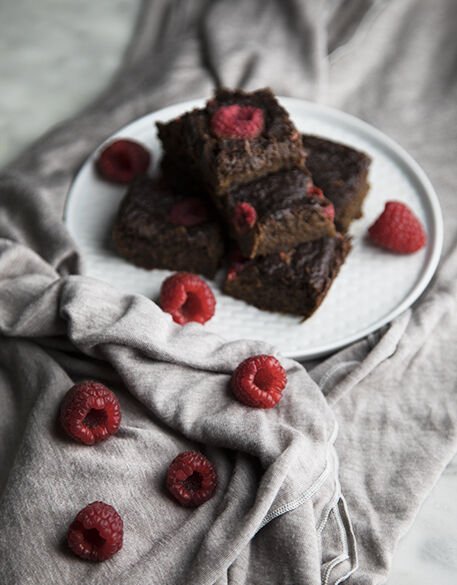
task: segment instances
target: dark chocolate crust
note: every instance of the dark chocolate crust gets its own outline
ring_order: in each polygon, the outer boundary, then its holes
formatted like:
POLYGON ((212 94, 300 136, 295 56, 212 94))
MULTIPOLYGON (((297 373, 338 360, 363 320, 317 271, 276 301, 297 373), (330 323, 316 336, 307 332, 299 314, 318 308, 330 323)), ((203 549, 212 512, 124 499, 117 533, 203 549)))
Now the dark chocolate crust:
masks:
POLYGON ((185 171, 187 177, 197 185, 197 189, 203 190, 216 199, 234 185, 246 183, 270 173, 289 168, 302 167, 305 161, 305 152, 298 132, 284 109, 279 104, 270 89, 263 89, 250 93, 237 90, 220 89, 216 91, 214 98, 210 99, 205 108, 195 109, 167 123, 157 123, 158 132, 166 158, 171 161, 171 166, 185 171), (258 107, 263 109, 265 117, 265 127, 260 136, 252 139, 222 139, 213 134, 211 128, 211 117, 219 107, 234 103, 258 107))
POLYGON ((338 233, 335 237, 327 237, 302 244, 293 250, 257 258, 241 263, 236 263, 229 271, 224 286, 224 292, 264 310, 295 314, 307 318, 320 306, 346 258, 351 248, 350 239, 338 233))
POLYGON ((169 220, 170 211, 174 203, 183 199, 162 183, 147 177, 139 177, 130 187, 120 206, 113 229, 113 242, 118 253, 137 266, 148 269, 158 268, 199 273, 212 278, 219 267, 224 251, 224 243, 221 228, 209 211, 208 219, 202 223, 191 227, 173 225, 169 220))
POLYGON ((231 235, 237 242, 243 256, 250 258, 290 249, 301 243, 326 236, 335 236, 335 226, 329 213, 330 201, 322 197, 308 195, 312 183, 309 173, 303 169, 291 169, 268 175, 252 182, 232 188, 226 194, 223 200, 222 213, 230 229, 231 235), (236 206, 242 203, 247 203, 256 210, 257 220, 251 228, 245 226, 242 230, 236 221, 236 206))
POLYGON ((335 224, 338 230, 344 233, 349 229, 350 224, 353 220, 361 217, 363 202, 369 189, 368 176, 371 159, 368 155, 349 146, 311 135, 303 135, 302 139, 307 155, 307 166, 312 176, 314 183, 323 191, 325 196, 335 205, 335 224))

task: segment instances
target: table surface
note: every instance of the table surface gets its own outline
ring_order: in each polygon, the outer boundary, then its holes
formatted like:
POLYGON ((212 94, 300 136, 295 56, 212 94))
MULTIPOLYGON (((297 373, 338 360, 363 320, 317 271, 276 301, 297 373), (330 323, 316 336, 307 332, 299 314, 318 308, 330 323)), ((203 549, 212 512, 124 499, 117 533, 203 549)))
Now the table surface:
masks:
MULTIPOLYGON (((76 3, 64 2, 59 3, 54 0, 17 0, 0 4, 0 77, 2 84, 0 95, 0 168, 17 155, 28 144, 55 124, 75 113, 91 101, 106 85, 115 71, 128 41, 139 5, 139 0, 80 0, 76 3)), ((454 585, 457 581, 457 500, 457 456, 450 464, 421 508, 411 529, 398 544, 388 585, 427 585, 434 583, 441 585, 454 585)))

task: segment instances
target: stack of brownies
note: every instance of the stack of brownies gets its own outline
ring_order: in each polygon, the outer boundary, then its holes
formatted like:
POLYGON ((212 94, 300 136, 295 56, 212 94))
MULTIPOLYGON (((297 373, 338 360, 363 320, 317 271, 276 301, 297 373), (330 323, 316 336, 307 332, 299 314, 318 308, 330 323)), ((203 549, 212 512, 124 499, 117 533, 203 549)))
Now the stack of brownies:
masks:
POLYGON ((131 186, 121 205, 114 229, 114 242, 119 253, 137 265, 147 268, 161 268, 190 271, 212 277, 226 259, 228 263, 223 289, 226 293, 262 309, 310 316, 322 302, 350 250, 350 239, 345 235, 352 220, 361 216, 362 202, 368 190, 369 157, 347 146, 312 136, 301 136, 270 90, 264 89, 249 93, 221 89, 202 109, 195 109, 169 122, 156 124, 163 147, 162 175, 159 179, 139 178, 131 186))

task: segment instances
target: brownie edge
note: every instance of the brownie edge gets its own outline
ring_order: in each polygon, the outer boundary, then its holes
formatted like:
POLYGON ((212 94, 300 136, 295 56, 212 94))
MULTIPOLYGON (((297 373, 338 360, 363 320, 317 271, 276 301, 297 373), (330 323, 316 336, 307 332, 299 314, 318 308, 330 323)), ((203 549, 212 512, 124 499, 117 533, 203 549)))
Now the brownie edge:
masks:
POLYGON ((113 244, 119 254, 135 265, 147 269, 165 269, 198 273, 213 278, 221 262, 224 251, 224 238, 218 222, 209 210, 206 218, 197 225, 177 225, 170 221, 170 213, 175 205, 188 201, 190 198, 178 195, 162 183, 147 177, 141 177, 132 184, 122 201, 112 231, 113 244))
POLYGON ((307 165, 316 186, 322 189, 325 196, 335 205, 335 224, 338 231, 345 233, 353 220, 362 217, 362 206, 369 189, 368 175, 371 162, 371 158, 365 153, 346 145, 316 136, 308 135, 302 135, 302 141, 307 153, 307 165))
POLYGON ((300 315, 305 319, 310 317, 322 303, 347 256, 351 248, 351 242, 349 237, 338 234, 333 237, 326 237, 302 244, 293 250, 235 263, 229 270, 224 285, 224 293, 253 305, 260 309, 300 315))

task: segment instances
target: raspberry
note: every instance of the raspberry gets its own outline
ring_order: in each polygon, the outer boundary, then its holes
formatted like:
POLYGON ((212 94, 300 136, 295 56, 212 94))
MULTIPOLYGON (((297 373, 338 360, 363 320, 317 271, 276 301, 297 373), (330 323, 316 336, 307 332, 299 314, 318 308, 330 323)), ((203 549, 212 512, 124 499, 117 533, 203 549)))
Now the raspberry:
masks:
POLYGON ((368 231, 370 239, 379 246, 396 253, 407 254, 415 252, 422 248, 426 243, 427 238, 423 227, 419 220, 413 213, 407 205, 397 201, 388 201, 383 212, 369 229, 368 231))
POLYGON ((248 406, 259 408, 272 408, 280 401, 282 394, 287 382, 287 376, 284 369, 275 357, 268 355, 258 355, 245 360, 238 365, 231 378, 231 387, 234 394, 239 401, 248 406))
POLYGON ((307 190, 307 195, 311 197, 323 198, 324 194, 322 190, 318 187, 311 183, 308 187, 307 190))
POLYGON ((151 156, 148 150, 143 146, 137 142, 127 139, 120 139, 112 142, 102 150, 95 163, 96 168, 101 177, 112 183, 129 184, 136 176, 146 173, 150 164, 151 156))
POLYGON ((100 501, 96 501, 83 508, 77 515, 71 524, 67 534, 67 541, 70 548, 76 555, 84 559, 92 561, 103 561, 109 559, 122 548, 123 540, 123 523, 122 519, 113 507, 100 501))
POLYGON ((198 276, 194 274, 184 272, 180 272, 168 277, 162 284, 160 295, 160 306, 166 312, 171 314, 175 322, 182 325, 192 321, 203 324, 207 321, 214 315, 216 300, 209 286, 198 276))
POLYGON ((233 219, 235 227, 238 232, 242 233, 247 231, 254 226, 257 220, 257 212, 253 206, 246 202, 241 202, 236 204, 234 211, 234 215, 233 219))
POLYGON ((323 211, 324 216, 332 221, 334 220, 335 214, 335 209, 333 204, 331 203, 330 203, 324 207, 322 211, 323 211))
POLYGON ((205 456, 198 452, 192 451, 187 451, 181 453, 173 460, 168 469, 166 481, 166 485, 169 491, 180 504, 186 507, 195 507, 201 505, 212 497, 217 486, 217 474, 215 468, 205 456))
POLYGON ((211 128, 214 134, 219 138, 236 139, 251 139, 256 138, 262 133, 264 126, 264 113, 262 109, 251 106, 234 104, 232 105, 222 106, 216 110, 211 119, 211 128))
POLYGON ((119 429, 121 418, 120 404, 114 393, 102 384, 94 381, 85 381, 73 386, 64 397, 60 411, 60 421, 65 431, 73 438, 87 445, 91 445, 106 439, 119 429))
POLYGON ((191 227, 200 224, 206 221, 209 217, 208 208, 202 200, 196 197, 189 197, 176 202, 171 208, 169 216, 169 220, 173 225, 191 227))

